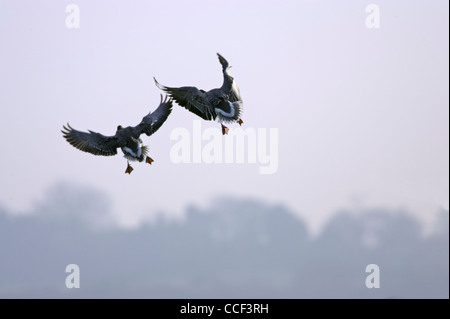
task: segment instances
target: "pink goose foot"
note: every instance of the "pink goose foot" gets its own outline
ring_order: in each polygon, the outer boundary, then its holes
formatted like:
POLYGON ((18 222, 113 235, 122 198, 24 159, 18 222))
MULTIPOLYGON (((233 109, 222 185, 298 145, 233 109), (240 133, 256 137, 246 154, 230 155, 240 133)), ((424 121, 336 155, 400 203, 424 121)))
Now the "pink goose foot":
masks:
POLYGON ((134 169, 130 166, 128 160, 127 162, 127 167, 125 173, 125 174, 129 173, 127 174, 131 174, 131 173, 133 170, 134 169))
POLYGON ((229 129, 225 126, 226 125, 221 124, 222 128, 222 133, 223 135, 228 134, 229 129))

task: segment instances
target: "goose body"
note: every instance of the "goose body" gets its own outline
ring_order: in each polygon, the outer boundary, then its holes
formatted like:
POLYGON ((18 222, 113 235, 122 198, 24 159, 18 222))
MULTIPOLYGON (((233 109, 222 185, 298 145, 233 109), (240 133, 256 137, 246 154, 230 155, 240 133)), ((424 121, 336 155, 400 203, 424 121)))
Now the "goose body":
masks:
POLYGON ((229 73, 230 66, 224 57, 217 53, 220 62, 222 66, 223 78, 223 83, 221 87, 213 89, 209 91, 205 91, 192 86, 176 87, 169 87, 162 85, 154 78, 156 86, 165 92, 181 106, 205 120, 218 120, 222 127, 222 134, 228 133, 228 128, 223 123, 237 122, 240 126, 243 122, 241 117, 243 106, 243 102, 240 95, 240 91, 233 78, 229 73))
POLYGON ((90 153, 94 155, 109 156, 117 155, 117 149, 120 148, 127 160, 127 168, 125 173, 130 173, 134 169, 129 165, 128 161, 138 161, 140 162, 145 161, 150 164, 154 161, 147 155, 149 147, 145 146, 139 136, 143 134, 150 136, 158 130, 167 119, 172 110, 172 100, 167 97, 164 100, 161 94, 161 101, 157 109, 143 117, 142 121, 138 125, 134 126, 123 127, 119 125, 114 136, 108 136, 89 130, 85 132, 74 129, 68 124, 62 129, 63 136, 71 145, 82 151, 90 153))

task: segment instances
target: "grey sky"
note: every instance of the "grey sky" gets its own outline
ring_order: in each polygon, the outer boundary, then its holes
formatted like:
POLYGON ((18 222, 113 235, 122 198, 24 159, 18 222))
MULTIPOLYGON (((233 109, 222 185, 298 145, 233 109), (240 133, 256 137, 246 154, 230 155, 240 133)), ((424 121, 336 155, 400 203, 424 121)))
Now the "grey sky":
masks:
MULTIPOLYGON (((357 205, 367 206, 404 207, 423 218, 443 207, 448 210, 449 192, 448 1, 379 1, 381 29, 368 29, 365 24, 367 1, 176 1, 74 1, 80 7, 80 29, 66 29, 66 1, 4 1, 0 3, 0 89, 2 150, 0 180, 0 202, 14 210, 27 210, 56 182, 63 180, 92 186, 105 191, 112 199, 112 213, 123 225, 131 225, 161 210, 173 215, 180 214, 187 203, 203 205, 216 196, 225 195, 247 196, 284 204, 300 214, 310 225, 317 227, 339 208, 357 205), (143 137, 155 162, 152 166, 136 163, 130 176, 124 174, 126 163, 122 157, 98 157, 78 151, 63 139, 59 129, 67 122, 79 130, 90 129, 108 135, 114 134, 117 124, 134 125, 158 105, 160 92, 153 83, 153 75, 163 84, 174 86, 194 85, 207 90, 219 86, 223 80, 216 52, 223 54, 233 67, 231 72, 240 87, 244 103, 243 128, 277 128, 279 133, 278 171, 271 175, 259 175, 257 164, 175 164, 170 161, 171 130, 182 127, 192 131, 194 115, 175 105, 173 113, 161 129, 151 137, 143 137)), ((218 123, 202 122, 202 128, 219 127, 218 123)))

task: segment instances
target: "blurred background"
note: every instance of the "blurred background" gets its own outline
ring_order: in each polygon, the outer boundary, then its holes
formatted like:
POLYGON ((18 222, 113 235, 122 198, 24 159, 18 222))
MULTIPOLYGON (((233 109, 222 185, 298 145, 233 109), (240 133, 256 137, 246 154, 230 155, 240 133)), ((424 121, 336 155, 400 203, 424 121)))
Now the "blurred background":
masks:
MULTIPOLYGON (((449 298, 449 1, 320 1, 135 1, 131 4, 125 1, 0 1, 0 89, 2 149, 0 179, 0 298, 129 298, 449 298), (227 59, 244 101, 243 130, 268 132, 266 136, 257 135, 258 146, 245 144, 260 151, 266 137, 266 151, 278 163, 273 174, 260 174, 261 158, 253 164, 246 153, 244 163, 177 163, 173 161, 174 131, 188 131, 190 144, 200 143, 202 152, 209 139, 194 140, 198 117, 177 105, 164 125, 152 137, 142 136, 154 164, 134 163, 131 175, 124 174, 126 163, 122 156, 102 157, 80 152, 65 141, 60 130, 68 122, 75 128, 114 135, 117 125, 135 125, 158 106, 161 92, 154 84, 153 76, 169 87, 190 85, 207 90, 221 86, 222 76, 217 51, 227 59), (81 289, 68 289, 65 284, 67 264, 80 266, 81 289), (365 284, 369 263, 380 267, 380 288, 368 289, 365 284), (269 141, 270 129, 277 129, 276 149, 269 141)), ((220 129, 219 123, 201 121, 201 130, 220 129)), ((229 124, 231 133, 238 126, 229 124)))

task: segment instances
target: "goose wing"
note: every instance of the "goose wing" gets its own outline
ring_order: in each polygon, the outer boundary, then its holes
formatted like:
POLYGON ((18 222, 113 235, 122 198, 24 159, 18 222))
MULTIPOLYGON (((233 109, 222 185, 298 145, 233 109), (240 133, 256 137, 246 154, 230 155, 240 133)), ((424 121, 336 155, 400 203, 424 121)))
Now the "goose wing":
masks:
POLYGON ((224 73, 227 72, 230 67, 228 62, 221 54, 217 53, 218 59, 219 57, 219 62, 221 63, 222 67, 224 73))
POLYGON ((181 106, 185 108, 191 112, 197 115, 206 120, 210 120, 216 117, 213 112, 207 96, 208 93, 195 87, 186 86, 177 88, 169 87, 162 85, 154 78, 155 83, 157 87, 169 94, 171 98, 177 102, 181 106))
POLYGON ((240 90, 238 86, 237 86, 235 81, 233 80, 232 88, 230 94, 229 93, 229 98, 230 102, 239 102, 243 103, 242 99, 240 95, 240 90))
POLYGON ((149 136, 156 132, 162 125, 166 120, 170 114, 172 110, 172 100, 166 96, 163 100, 163 96, 161 94, 161 100, 159 105, 155 111, 148 114, 142 119, 141 123, 134 127, 134 130, 137 135, 144 133, 149 136))
POLYGON ((63 126, 63 131, 62 129, 63 136, 71 145, 82 151, 90 153, 95 155, 110 156, 117 154, 117 149, 120 145, 117 136, 105 136, 99 133, 91 131, 85 132, 79 131, 72 128, 68 123, 67 126, 63 126))
POLYGON ((222 66, 222 68, 224 79, 223 84, 221 88, 222 91, 227 95, 230 102, 235 102, 239 101, 242 102, 242 99, 240 95, 240 91, 233 77, 229 74, 229 70, 231 67, 228 62, 223 56, 218 53, 217 54, 220 62, 222 66))

